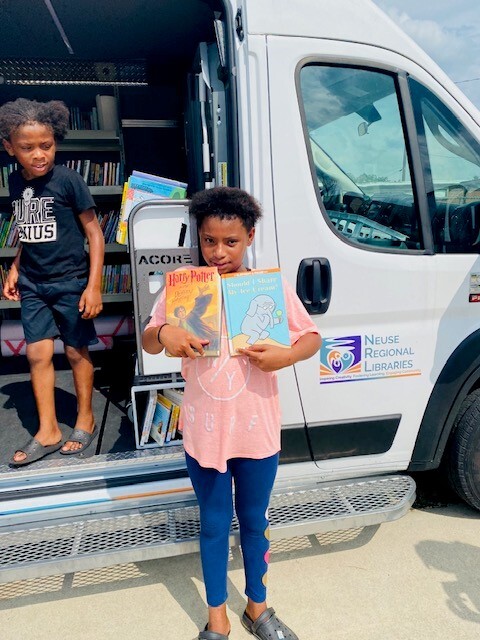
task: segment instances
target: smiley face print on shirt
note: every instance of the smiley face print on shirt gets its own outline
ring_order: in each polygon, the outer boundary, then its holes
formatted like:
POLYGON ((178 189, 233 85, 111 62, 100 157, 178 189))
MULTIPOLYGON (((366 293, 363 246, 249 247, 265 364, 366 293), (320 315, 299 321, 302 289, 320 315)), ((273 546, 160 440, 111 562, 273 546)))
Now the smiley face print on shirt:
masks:
POLYGON ((209 397, 215 400, 225 401, 229 401, 237 397, 245 388, 249 380, 251 373, 251 365, 249 359, 243 356, 230 356, 228 350, 228 344, 226 336, 222 336, 222 341, 221 356, 214 358, 197 358, 195 361, 195 372, 199 385, 204 393, 209 397))

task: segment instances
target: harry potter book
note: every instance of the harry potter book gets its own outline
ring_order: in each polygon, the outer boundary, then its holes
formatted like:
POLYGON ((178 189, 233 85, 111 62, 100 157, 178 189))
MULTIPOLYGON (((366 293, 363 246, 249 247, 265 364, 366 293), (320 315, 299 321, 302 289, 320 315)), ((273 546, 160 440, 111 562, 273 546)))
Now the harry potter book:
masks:
POLYGON ((217 269, 212 267, 194 267, 196 268, 171 271, 166 273, 166 323, 184 328, 197 337, 209 341, 204 347, 205 356, 218 356, 220 352, 221 315, 222 293, 220 276, 217 269))

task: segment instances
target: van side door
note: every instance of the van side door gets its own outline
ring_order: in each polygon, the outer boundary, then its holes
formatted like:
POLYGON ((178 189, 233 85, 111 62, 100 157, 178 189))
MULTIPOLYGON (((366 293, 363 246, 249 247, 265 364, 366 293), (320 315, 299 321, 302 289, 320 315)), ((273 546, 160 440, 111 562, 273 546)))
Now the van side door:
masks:
POLYGON ((418 427, 432 389, 431 371, 436 343, 433 327, 434 289, 432 233, 428 221, 426 193, 418 146, 412 133, 414 120, 405 74, 397 74, 397 59, 366 45, 277 36, 267 36, 274 201, 281 269, 308 307, 324 340, 319 357, 296 365, 296 375, 314 457, 326 474, 340 472, 345 475, 358 473, 363 468, 385 471, 406 468, 414 445, 418 427))

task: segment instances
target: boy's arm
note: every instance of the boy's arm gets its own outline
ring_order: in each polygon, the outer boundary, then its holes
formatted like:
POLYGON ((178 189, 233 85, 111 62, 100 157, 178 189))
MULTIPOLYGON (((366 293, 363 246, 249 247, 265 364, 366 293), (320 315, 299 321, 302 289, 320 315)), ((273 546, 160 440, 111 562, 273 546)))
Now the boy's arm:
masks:
POLYGON ((20 245, 19 249, 12 263, 3 287, 3 294, 5 298, 9 300, 16 301, 20 300, 20 296, 17 285, 19 274, 20 260, 22 248, 22 245, 20 245))
POLYGON ((80 213, 79 217, 89 245, 90 266, 87 286, 80 299, 79 305, 79 309, 84 319, 95 318, 102 310, 103 306, 101 292, 101 285, 102 269, 104 261, 104 248, 105 246, 104 237, 101 229, 94 209, 89 209, 80 213))

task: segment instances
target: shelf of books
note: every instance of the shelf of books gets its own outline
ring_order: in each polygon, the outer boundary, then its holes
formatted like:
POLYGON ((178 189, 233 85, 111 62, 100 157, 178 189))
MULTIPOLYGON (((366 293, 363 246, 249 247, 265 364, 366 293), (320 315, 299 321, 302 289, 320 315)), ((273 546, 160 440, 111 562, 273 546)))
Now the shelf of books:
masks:
POLYGON ((141 449, 176 446, 182 445, 182 437, 178 429, 180 409, 183 397, 184 381, 179 375, 173 374, 172 382, 136 385, 132 386, 131 391, 136 448, 141 449))
MULTIPOLYGON (((106 211, 98 210, 98 218, 105 240, 105 253, 115 261, 113 264, 104 264, 102 272, 102 299, 104 303, 132 303, 131 267, 129 261, 123 263, 118 263, 115 254, 120 253, 127 257, 126 247, 115 242, 119 218, 119 210, 113 210, 106 211)), ((4 212, 0 214, 0 258, 6 258, 0 265, 0 284, 2 288, 11 263, 11 259, 15 257, 18 251, 19 241, 18 233, 12 214, 4 212)), ((14 309, 20 306, 19 302, 0 299, 0 309, 14 309)))

